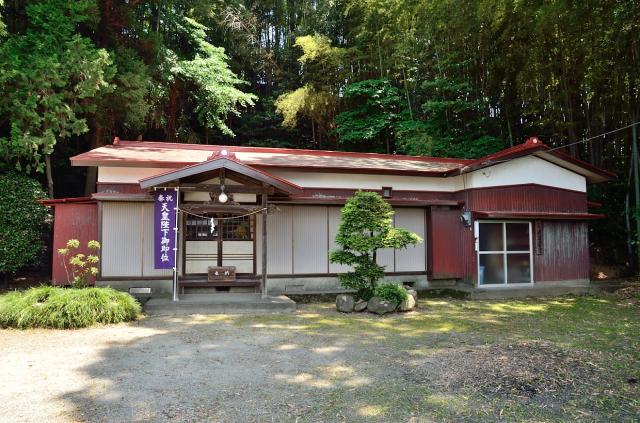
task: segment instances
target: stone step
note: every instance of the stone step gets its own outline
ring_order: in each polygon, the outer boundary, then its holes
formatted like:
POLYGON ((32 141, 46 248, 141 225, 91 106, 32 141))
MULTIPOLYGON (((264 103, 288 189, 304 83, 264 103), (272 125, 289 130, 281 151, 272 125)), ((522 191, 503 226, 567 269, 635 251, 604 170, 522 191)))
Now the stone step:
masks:
POLYGON ((170 298, 152 298, 145 304, 144 308, 146 315, 179 315, 202 314, 252 314, 292 312, 296 310, 296 303, 292 300, 285 296, 269 296, 262 298, 261 294, 247 293, 220 293, 216 294, 186 294, 180 296, 179 301, 175 302, 170 298))

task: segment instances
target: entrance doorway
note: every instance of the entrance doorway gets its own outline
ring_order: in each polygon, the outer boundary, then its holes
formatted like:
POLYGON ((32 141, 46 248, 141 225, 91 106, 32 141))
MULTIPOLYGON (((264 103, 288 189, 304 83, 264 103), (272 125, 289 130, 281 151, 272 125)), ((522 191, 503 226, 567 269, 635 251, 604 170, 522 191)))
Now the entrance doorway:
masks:
POLYGON ((184 221, 184 238, 185 242, 184 249, 184 267, 186 275, 200 275, 207 274, 209 266, 235 266, 237 275, 256 275, 255 263, 255 215, 245 216, 235 216, 230 214, 214 213, 207 213, 200 216, 186 214, 184 221))

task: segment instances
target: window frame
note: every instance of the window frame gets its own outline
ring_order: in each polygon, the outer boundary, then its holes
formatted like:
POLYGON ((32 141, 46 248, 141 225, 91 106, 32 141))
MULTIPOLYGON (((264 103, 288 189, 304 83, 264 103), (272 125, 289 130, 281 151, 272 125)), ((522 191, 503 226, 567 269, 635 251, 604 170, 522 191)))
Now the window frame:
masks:
POLYGON ((535 281, 533 256, 534 256, 532 225, 532 221, 516 220, 476 220, 474 224, 476 259, 476 271, 477 281, 476 286, 480 288, 494 288, 517 287, 529 286, 533 285, 535 281), (496 255, 501 254, 503 258, 504 278, 504 283, 480 284, 480 255, 496 255), (509 254, 529 254, 530 270, 530 282, 526 283, 509 283, 508 266, 508 261, 507 259, 509 254), (502 224, 502 237, 503 249, 494 251, 480 251, 480 224, 484 223, 502 224), (507 249, 507 234, 506 225, 513 223, 528 224, 529 230, 529 250, 514 250, 512 251, 507 249))

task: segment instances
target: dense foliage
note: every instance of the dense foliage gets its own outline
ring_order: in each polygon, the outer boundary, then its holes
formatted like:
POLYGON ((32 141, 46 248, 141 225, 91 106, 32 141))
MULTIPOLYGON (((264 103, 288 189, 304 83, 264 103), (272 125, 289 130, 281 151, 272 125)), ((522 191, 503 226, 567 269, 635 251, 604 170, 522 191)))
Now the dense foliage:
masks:
POLYGON ((392 223, 393 209, 378 193, 358 191, 354 196, 347 201, 341 212, 341 221, 339 225, 335 240, 340 249, 330 252, 330 258, 331 262, 352 266, 354 270, 339 275, 342 286, 346 288, 355 290, 358 297, 367 300, 374 295, 378 282, 384 275, 384 267, 377 263, 377 250, 387 248, 402 249, 423 241, 417 234, 401 228, 394 228, 392 223))
POLYGON ((408 298, 408 294, 406 290, 403 286, 395 283, 383 283, 376 287, 375 292, 375 296, 382 298, 384 300, 390 301, 399 304, 408 298))
POLYGON ((48 214, 47 208, 37 202, 46 197, 39 182, 29 177, 15 173, 5 173, 0 175, 0 274, 6 274, 15 272, 23 267, 37 264, 44 247, 42 239, 42 228, 47 224, 48 214))
MULTIPOLYGON (((557 147, 623 127, 639 119, 640 55, 640 2, 633 0, 603 0, 527 2, 496 0, 295 0, 273 1, 239 0, 85 0, 70 2, 59 0, 0 1, 0 152, 6 166, 40 170, 49 160, 57 195, 80 195, 94 186, 95 169, 87 170, 86 184, 79 183, 84 169, 69 169, 67 157, 108 142, 116 135, 124 139, 162 139, 185 142, 337 149, 443 156, 476 157, 521 142, 533 134, 557 147)), ((630 129, 567 147, 573 155, 620 174, 619 181, 590 190, 590 199, 600 202, 609 218, 592 227, 593 251, 597 261, 623 263, 632 256, 633 220, 638 215, 629 186, 630 129)))
POLYGON ((97 324, 108 324, 134 320, 141 314, 141 308, 138 302, 128 294, 108 288, 85 288, 81 289, 46 286, 42 286, 22 291, 16 291, 0 295, 0 327, 10 327, 23 329, 32 328, 54 328, 59 329, 87 327, 97 324))

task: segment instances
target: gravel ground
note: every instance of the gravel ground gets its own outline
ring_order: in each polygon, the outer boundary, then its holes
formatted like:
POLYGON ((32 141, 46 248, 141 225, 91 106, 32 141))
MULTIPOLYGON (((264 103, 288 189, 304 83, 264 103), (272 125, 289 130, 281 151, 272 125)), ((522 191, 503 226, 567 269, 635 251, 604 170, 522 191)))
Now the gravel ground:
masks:
POLYGON ((487 346, 472 333, 424 331, 414 338, 410 333, 396 332, 393 337, 389 325, 411 319, 412 314, 381 318, 362 314, 351 328, 349 318, 330 310, 303 309, 292 315, 270 316, 196 316, 147 318, 133 323, 68 331, 46 330, 0 330, 0 414, 2 422, 64 422, 87 421, 105 422, 208 421, 232 422, 311 421, 494 421, 494 410, 481 410, 488 397, 511 400, 523 390, 525 405, 547 409, 559 408, 575 391, 575 380, 596 381, 593 366, 581 366, 582 359, 576 361, 553 345, 534 342, 487 346), (536 405, 535 393, 551 391, 536 405), (518 365, 520 357, 527 357, 524 368, 518 365))

